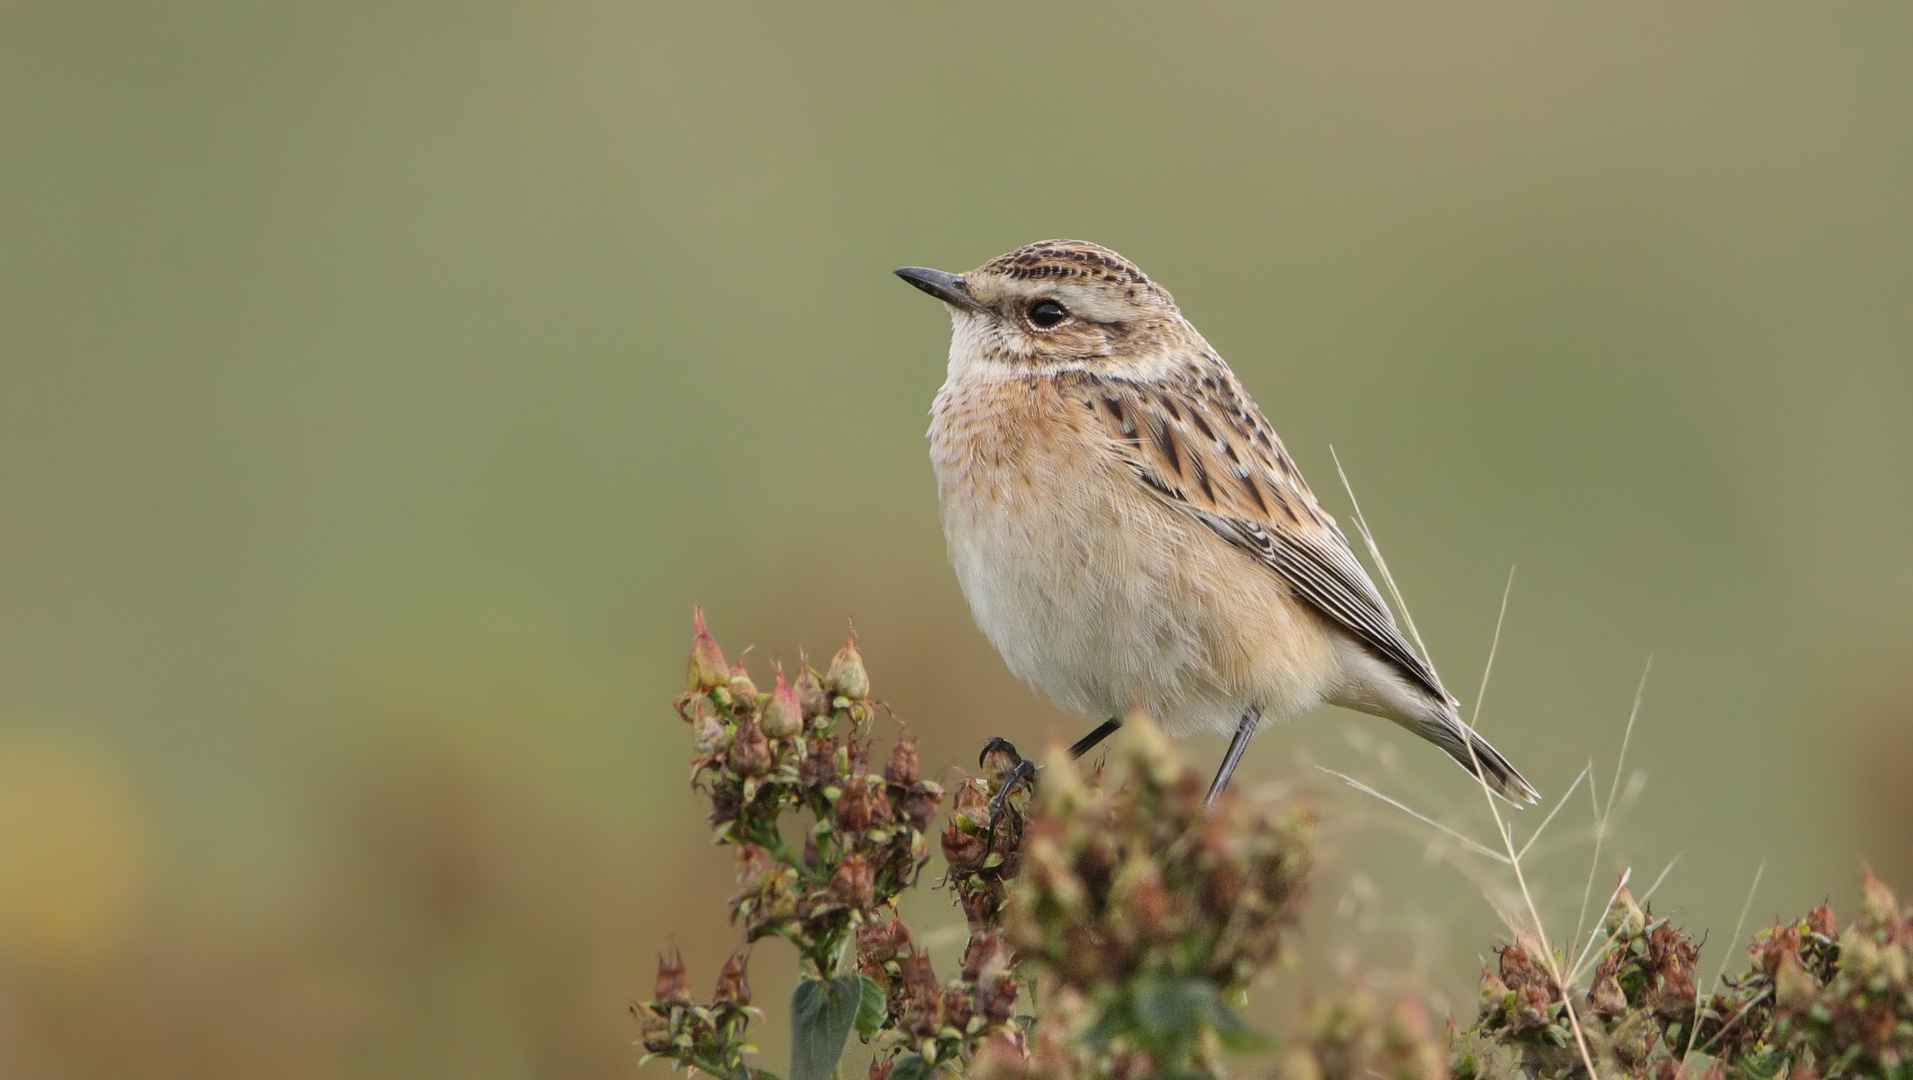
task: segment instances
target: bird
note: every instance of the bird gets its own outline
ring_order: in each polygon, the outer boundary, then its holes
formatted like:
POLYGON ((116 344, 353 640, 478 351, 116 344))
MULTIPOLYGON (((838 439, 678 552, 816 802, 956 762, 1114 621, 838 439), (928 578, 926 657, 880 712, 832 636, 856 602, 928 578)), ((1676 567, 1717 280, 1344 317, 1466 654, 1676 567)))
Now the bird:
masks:
POLYGON ((1140 710, 1174 737, 1206 732, 1231 736, 1207 795, 1211 802, 1226 788, 1257 728, 1327 703, 1386 718, 1435 745, 1509 804, 1534 805, 1539 795, 1506 758, 1469 726, 1430 663, 1411 645, 1334 520, 1322 507, 1268 420, 1225 362, 1183 315, 1170 293, 1122 255, 1092 242, 1058 239, 1026 244, 962 274, 921 267, 898 268, 896 276, 944 303, 952 326, 945 381, 933 401, 928 438, 950 560, 975 620, 1012 672, 1062 706, 1102 722, 1069 748, 1081 758, 1140 710))

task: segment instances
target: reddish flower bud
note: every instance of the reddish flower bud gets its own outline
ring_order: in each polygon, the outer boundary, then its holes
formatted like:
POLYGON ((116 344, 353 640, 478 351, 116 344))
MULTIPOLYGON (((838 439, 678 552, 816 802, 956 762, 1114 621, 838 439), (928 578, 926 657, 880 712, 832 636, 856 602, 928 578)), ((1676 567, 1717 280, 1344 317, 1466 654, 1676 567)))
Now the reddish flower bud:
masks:
POLYGON ((768 774, 771 764, 771 756, 769 742, 762 729, 755 720, 746 720, 739 725, 729 753, 729 763, 732 770, 745 777, 760 778, 768 774))
POLYGON ((856 933, 857 953, 860 964, 880 966, 897 957, 896 937, 892 927, 900 924, 893 914, 888 922, 870 921, 860 926, 856 933))
POLYGON ((889 814, 888 802, 866 775, 854 775, 847 780, 833 809, 833 822, 840 829, 849 833, 862 833, 877 823, 887 821, 889 814))
POLYGON ((1811 909, 1805 919, 1810 931, 1824 938, 1833 939, 1838 936, 1834 916, 1829 906, 1824 904, 1811 909))
POLYGON ((751 993, 747 978, 747 958, 743 951, 732 955, 723 966, 713 993, 713 1005, 741 1008, 750 1004, 751 993))
POLYGON ((829 700, 820 677, 800 655, 800 671, 794 686, 804 719, 807 721, 829 713, 829 700))
POLYGON ((730 668, 728 679, 728 687, 732 695, 740 702, 746 705, 753 703, 758 691, 741 660, 730 668))
POLYGON ((1005 969, 992 976, 987 976, 979 982, 977 992, 977 1004, 980 1012, 990 1024, 1000 1026, 1012 1020, 1015 1014, 1015 1005, 1019 990, 1019 985, 1014 974, 1005 969))
POLYGON ((942 789, 933 782, 919 781, 912 785, 902 804, 902 813, 913 829, 921 833, 928 828, 942 797, 942 789))
POLYGON ((691 692, 702 693, 728 684, 731 678, 729 669, 719 646, 707 631, 701 607, 694 610, 694 643, 687 667, 687 687, 691 692))
POLYGON ((895 1055, 889 1057, 875 1058, 870 1063, 868 1075, 870 1080, 888 1080, 894 1067, 895 1061, 895 1055))
POLYGON ((943 832, 941 838, 942 849, 952 875, 956 877, 962 877, 974 874, 981 869, 986 856, 983 837, 970 833, 953 820, 943 832))
POLYGON ((874 876, 866 858, 861 853, 853 853, 844 857, 832 879, 828 888, 829 897, 832 902, 855 910, 865 910, 874 904, 874 876))
POLYGON ((1009 953, 1000 933, 993 932, 973 933, 963 953, 960 976, 964 982, 975 983, 1007 965, 1009 953))
POLYGON ((1623 1016, 1627 1011, 1628 1006, 1624 995, 1613 973, 1598 970, 1588 992, 1589 1002, 1596 1011, 1611 1016, 1623 1016))
POLYGON ((833 659, 824 680, 824 684, 831 692, 853 700, 867 698, 870 690, 870 682, 860 654, 856 647, 854 628, 845 643, 833 659))
POLYGON ((686 983, 686 969, 680 953, 675 950, 670 958, 660 953, 655 985, 654 1000, 659 1004, 667 1006, 689 1006, 691 1002, 686 983))
POLYGON ((792 738, 801 732, 804 719, 801 705, 794 690, 786 684, 782 668, 780 663, 775 669, 775 683, 764 712, 762 722, 764 732, 770 739, 781 740, 792 738))
POLYGON ((990 796, 980 782, 971 777, 965 777, 956 795, 953 816, 966 824, 976 827, 987 827, 990 814, 990 796))
POLYGON ((885 780, 890 784, 906 788, 917 783, 921 777, 917 746, 914 740, 898 742, 893 748, 884 772, 885 780))
POLYGON ((1868 868, 1863 868, 1862 898, 1857 925, 1866 930, 1880 934, 1892 934, 1900 921, 1901 913, 1897 899, 1888 887, 1868 868))
POLYGON ((937 981, 929 955, 922 952, 914 952, 903 961, 902 981, 906 994, 915 997, 937 990, 937 981))

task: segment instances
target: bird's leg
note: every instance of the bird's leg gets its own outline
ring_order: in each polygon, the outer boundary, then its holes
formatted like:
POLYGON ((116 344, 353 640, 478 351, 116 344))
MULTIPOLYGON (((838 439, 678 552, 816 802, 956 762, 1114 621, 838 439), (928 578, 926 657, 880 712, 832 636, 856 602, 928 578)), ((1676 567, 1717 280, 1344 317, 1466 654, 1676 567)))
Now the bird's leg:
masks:
POLYGON ((1244 713, 1232 738, 1223 760, 1208 790, 1204 805, 1212 804, 1226 787, 1258 725, 1260 714, 1258 709, 1251 707, 1244 713))
POLYGON ((1070 746, 1069 753, 1072 759, 1080 759, 1122 726, 1122 719, 1113 717, 1104 721, 1096 728, 1070 746))
POLYGON ((989 770, 999 780, 999 788, 990 801, 989 827, 986 834, 984 849, 986 859, 994 847, 998 823, 1009 810, 1009 799, 1019 787, 1032 787, 1039 770, 1035 763, 1021 756, 1015 746, 1006 739, 996 736, 988 740, 979 756, 979 766, 989 770))
MULTIPOLYGON (((1018 787, 1032 786, 1041 768, 1022 756, 1008 740, 998 736, 988 740, 979 756, 979 766, 990 768, 992 755, 1002 755, 1008 760, 998 762, 995 771, 1001 773, 1001 783, 990 804, 990 827, 986 842, 986 852, 994 841, 996 825, 1007 811, 1009 800, 1018 787)), ((1112 717, 1072 744, 1068 751, 1072 759, 1080 759, 1121 727, 1122 719, 1112 717)))

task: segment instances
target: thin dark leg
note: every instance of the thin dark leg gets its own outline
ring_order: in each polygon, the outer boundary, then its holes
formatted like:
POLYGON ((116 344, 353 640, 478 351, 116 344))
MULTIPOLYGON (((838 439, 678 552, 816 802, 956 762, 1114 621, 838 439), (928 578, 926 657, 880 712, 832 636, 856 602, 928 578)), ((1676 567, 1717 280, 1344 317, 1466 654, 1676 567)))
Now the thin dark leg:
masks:
POLYGON ((1009 808, 1009 799, 1019 787, 1028 787, 1034 784, 1039 769, 1034 762, 1022 757, 1013 744, 998 735, 988 740, 979 756, 979 766, 1001 770, 1001 783, 990 804, 990 827, 986 834, 985 851, 993 850, 997 825, 1009 808), (990 759, 994 757, 1006 757, 1008 761, 999 761, 993 767, 990 759))
POLYGON ((1068 750, 1072 759, 1080 759, 1121 727, 1122 723, 1121 718, 1111 718, 1104 721, 1096 728, 1075 742, 1068 750))
MULTIPOLYGON (((990 828, 986 836, 986 852, 994 843, 996 826, 1008 809, 1009 799, 1018 788, 1033 785, 1040 769, 1035 763, 1022 757, 1013 744, 999 736, 989 739, 979 757, 979 765, 985 765, 992 754, 1007 754, 1012 765, 991 802, 990 828)), ((1122 726, 1120 718, 1110 718, 1074 743, 1069 750, 1072 759, 1080 759, 1122 726)))
POLYGON ((1212 804, 1226 787, 1256 729, 1260 716, 1259 710, 1251 707, 1241 718, 1217 773, 1210 786, 1204 804, 1212 804))

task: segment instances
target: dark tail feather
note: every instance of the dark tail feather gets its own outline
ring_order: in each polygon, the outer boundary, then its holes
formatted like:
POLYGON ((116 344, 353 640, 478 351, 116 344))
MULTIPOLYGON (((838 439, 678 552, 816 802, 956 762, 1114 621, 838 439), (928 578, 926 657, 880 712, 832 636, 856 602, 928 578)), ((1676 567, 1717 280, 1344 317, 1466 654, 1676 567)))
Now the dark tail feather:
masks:
POLYGON ((1503 755, 1483 738, 1457 719, 1445 718, 1421 728, 1419 733, 1438 746, 1465 769, 1477 777, 1497 795, 1516 807, 1534 806, 1540 802, 1539 795, 1503 755))

